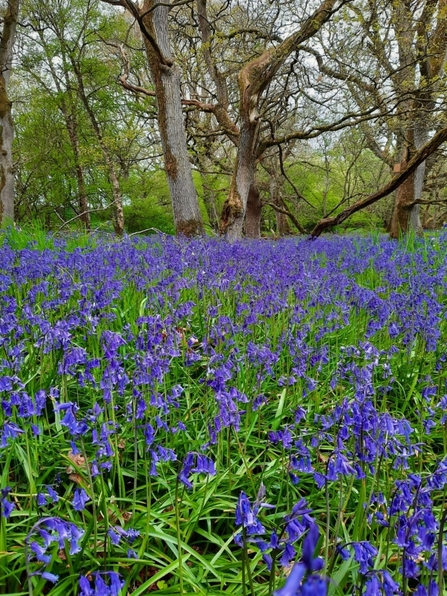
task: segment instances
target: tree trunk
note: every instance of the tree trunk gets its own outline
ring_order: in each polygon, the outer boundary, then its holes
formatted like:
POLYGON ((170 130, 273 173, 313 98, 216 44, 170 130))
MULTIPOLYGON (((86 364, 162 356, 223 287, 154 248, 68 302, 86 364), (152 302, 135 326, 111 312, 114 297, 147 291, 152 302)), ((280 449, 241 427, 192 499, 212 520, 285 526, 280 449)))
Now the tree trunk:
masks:
POLYGON ((91 228, 91 224, 88 204, 86 187, 83 170, 80 159, 79 141, 77 131, 77 124, 73 116, 71 119, 70 116, 67 112, 63 110, 69 136, 73 151, 75 162, 75 167, 78 190, 78 202, 80 213, 79 219, 80 219, 85 230, 90 232, 91 228))
POLYGON ((254 144, 256 137, 256 133, 257 127, 244 122, 241 128, 236 166, 234 171, 229 193, 223 208, 220 225, 221 232, 228 240, 233 241, 242 237, 243 227, 246 211, 249 192, 254 180, 255 158, 254 144))
POLYGON ((206 174, 201 173, 202 180, 203 196, 203 201, 205 208, 207 212, 209 222, 212 229, 217 234, 219 227, 219 218, 218 211, 216 203, 215 191, 213 190, 212 186, 208 184, 206 174))
POLYGON ((0 46, 0 225, 14 221, 14 174, 12 154, 12 146, 14 135, 14 130, 11 112, 11 103, 8 97, 8 88, 10 76, 13 50, 20 0, 9 0, 7 6, 3 21, 3 28, 0 46))
POLYGON ((247 202, 247 206, 245 224, 245 236, 252 239, 259 239, 261 236, 261 221, 262 205, 259 190, 254 182, 250 188, 247 202))
MULTIPOLYGON (((280 237, 290 234, 290 229, 287 216, 283 211, 279 211, 275 210, 276 228, 277 235, 280 237)), ((280 190, 277 177, 271 174, 270 183, 270 199, 271 203, 281 209, 283 206, 280 196, 280 190)))
POLYGON ((115 232, 117 236, 122 236, 124 232, 124 214, 119 180, 116 174, 113 162, 108 148, 104 140, 100 125, 92 108, 88 100, 88 97, 84 87, 84 83, 80 66, 72 56, 70 56, 72 66, 78 82, 78 93, 89 117, 103 155, 112 189, 113 205, 113 223, 115 232))
POLYGON ((437 132, 421 149, 417 151, 404 167, 401 172, 395 175, 389 183, 376 192, 356 202, 335 216, 322 219, 317 223, 311 233, 311 237, 318 237, 325 230, 343 222, 356 212, 373 204, 382 198, 389 195, 400 187, 407 179, 413 175, 419 165, 425 162, 429 156, 433 154, 443 143, 447 141, 447 126, 437 132))
POLYGON ((168 32, 168 7, 160 5, 154 8, 155 0, 145 0, 140 14, 145 15, 142 20, 145 28, 156 42, 157 46, 143 33, 143 38, 153 81, 155 88, 158 111, 157 116, 166 172, 172 203, 176 233, 188 236, 203 234, 203 223, 192 175, 192 171, 187 149, 186 136, 181 101, 180 76, 178 68, 172 63, 168 32))
MULTIPOLYGON (((391 238, 397 238, 411 231, 419 234, 423 231, 420 219, 420 204, 414 202, 421 200, 425 176, 425 160, 403 183, 397 190, 395 201, 389 232, 391 238)), ((415 152, 419 150, 427 141, 429 137, 427 128, 422 123, 415 123, 414 128, 410 135, 410 146, 404 149, 401 163, 404 168, 415 152)))

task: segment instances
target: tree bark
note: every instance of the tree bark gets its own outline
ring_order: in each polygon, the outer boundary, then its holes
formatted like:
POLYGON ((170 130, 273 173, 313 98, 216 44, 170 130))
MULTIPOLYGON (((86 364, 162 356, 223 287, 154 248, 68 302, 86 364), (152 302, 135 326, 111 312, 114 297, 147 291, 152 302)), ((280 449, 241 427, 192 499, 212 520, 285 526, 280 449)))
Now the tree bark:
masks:
POLYGON ((260 197, 260 193, 258 187, 253 183, 249 191, 247 205, 245 224, 245 236, 252 239, 259 239, 261 236, 261 221, 262 205, 260 197))
POLYGON ((280 190, 277 177, 271 172, 270 185, 270 200, 273 205, 282 210, 280 211, 275 209, 276 229, 277 235, 280 237, 290 234, 290 229, 287 216, 284 212, 283 205, 281 201, 280 194, 280 190))
POLYGON ((242 238, 243 227, 249 193, 250 189, 254 182, 255 158, 255 148, 254 146, 257 134, 257 124, 256 122, 251 126, 243 124, 240 134, 236 165, 234 171, 228 196, 224 204, 221 216, 220 229, 221 233, 230 241, 236 240, 242 238))
MULTIPOLYGON (((424 160, 416 169, 403 183, 397 190, 389 231, 390 237, 397 238, 409 232, 410 230, 419 234, 422 232, 422 225, 420 219, 420 202, 424 185, 426 164, 424 160)), ((415 123, 414 128, 414 132, 411 130, 411 149, 406 147, 401 162, 401 166, 405 166, 409 159, 428 139, 428 128, 421 123, 415 123)))
MULTIPOLYGON (((414 16, 409 5, 405 3, 396 3, 395 8, 395 16, 398 32, 398 46, 400 67, 393 77, 404 98, 409 89, 414 88, 413 97, 401 103, 401 120, 406 123, 406 137, 400 166, 405 166, 414 154, 428 141, 430 127, 429 116, 434 107, 441 75, 446 62, 447 42, 447 0, 426 0, 423 10, 417 21, 413 23, 414 16), (433 28, 433 16, 437 10, 435 25, 433 28)), ((422 162, 397 190, 390 228, 390 236, 396 238, 410 231, 420 233, 422 229, 420 218, 420 203, 425 177, 425 162, 422 162)))
POLYGON ((87 193, 83 169, 81 163, 80 156, 79 141, 77 131, 77 124, 74 116, 70 118, 70 115, 66 112, 64 112, 64 116, 70 141, 73 151, 75 163, 75 169, 78 188, 78 204, 80 212, 80 216, 79 218, 82 223, 85 230, 90 232, 91 228, 91 224, 89 208, 87 198, 87 193))
POLYGON ((16 29, 20 4, 20 0, 8 0, 6 11, 4 15, 2 35, 0 45, 0 221, 1 225, 14 221, 14 197, 15 187, 12 151, 12 146, 14 135, 14 129, 11 111, 11 103, 8 96, 8 90, 16 29))
POLYGON ((151 37, 143 35, 143 39, 153 82, 155 87, 158 110, 157 116, 166 172, 172 204, 176 234, 191 236, 203 234, 203 223, 192 175, 192 171, 187 149, 186 136, 181 102, 180 75, 178 68, 172 62, 168 31, 168 7, 160 5, 154 7, 154 0, 145 0, 140 14, 144 16, 141 21, 151 37), (155 40, 156 46, 152 43, 151 38, 155 40))

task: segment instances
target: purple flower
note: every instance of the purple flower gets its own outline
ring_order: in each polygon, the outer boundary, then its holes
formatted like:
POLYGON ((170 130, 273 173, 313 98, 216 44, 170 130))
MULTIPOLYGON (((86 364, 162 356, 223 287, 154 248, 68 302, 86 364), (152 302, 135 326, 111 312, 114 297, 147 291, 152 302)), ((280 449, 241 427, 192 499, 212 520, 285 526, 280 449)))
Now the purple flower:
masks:
POLYGON ((251 503, 244 491, 241 491, 236 508, 236 525, 241 526, 246 529, 248 535, 261 534, 265 534, 265 529, 257 517, 259 506, 251 507, 251 503))
POLYGON ((32 572, 31 576, 35 576, 38 575, 50 582, 55 583, 59 580, 59 576, 46 571, 42 572, 38 571, 33 573, 32 572))
POLYGON ((297 596, 299 588, 304 577, 306 572, 306 566, 302 563, 295 563, 288 577, 284 586, 278 590, 274 591, 274 596, 297 596))
MULTIPOLYGON (((215 475, 216 473, 214 461, 202 454, 197 454, 194 452, 189 452, 184 459, 182 468, 178 476, 179 481, 183 483, 187 488, 191 489, 193 486, 189 478, 190 474, 195 473, 204 473, 210 475, 215 475)), ((167 452, 167 449, 165 455, 162 449, 159 453, 168 459, 175 459, 175 454, 167 452)))
POLYGON ((73 502, 73 507, 76 511, 80 511, 84 509, 85 509, 86 502, 90 500, 90 498, 84 489, 76 489, 74 493, 73 502))
POLYGON ((80 596, 119 596, 120 592, 124 585, 124 581, 121 580, 121 576, 117 573, 112 571, 108 571, 104 572, 93 572, 91 575, 94 582, 94 589, 91 585, 87 577, 83 576, 79 579, 80 596))
POLYGON ((11 491, 11 489, 9 486, 4 488, 0 491, 1 496, 0 501, 0 513, 5 519, 9 519, 10 516, 15 507, 15 504, 9 501, 8 496, 11 491))
POLYGON ((40 507, 42 507, 46 505, 47 504, 47 500, 46 495, 42 493, 38 493, 36 497, 37 505, 40 507))
POLYGON ((353 542, 352 546, 354 550, 354 560, 360 564, 360 572, 365 575, 368 571, 374 567, 373 557, 377 556, 377 549, 371 545, 368 541, 363 541, 359 542, 353 542))
POLYGON ((320 558, 314 558, 314 552, 318 542, 319 538, 319 529, 316 524, 312 524, 309 529, 307 534, 303 542, 302 557, 302 561, 309 572, 317 571, 321 570, 324 564, 323 560, 320 558))
POLYGON ((37 560, 47 564, 51 561, 51 557, 50 556, 45 554, 46 553, 46 549, 45 549, 40 545, 36 542, 34 541, 30 544, 30 548, 33 552, 37 560))

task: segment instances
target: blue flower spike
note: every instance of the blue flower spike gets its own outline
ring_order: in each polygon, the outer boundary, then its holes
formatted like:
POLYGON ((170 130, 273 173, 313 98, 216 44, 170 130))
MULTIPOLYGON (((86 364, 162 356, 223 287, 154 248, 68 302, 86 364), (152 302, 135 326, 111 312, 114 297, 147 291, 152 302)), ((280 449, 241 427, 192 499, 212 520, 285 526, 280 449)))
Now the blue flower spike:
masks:
POLYGON ((301 561, 295 563, 283 587, 274 592, 274 596, 326 596, 327 592, 327 580, 317 575, 312 575, 313 572, 320 571, 324 564, 323 560, 319 557, 314 558, 314 553, 319 537, 319 530, 317 524, 312 524, 303 542, 302 555, 301 561))

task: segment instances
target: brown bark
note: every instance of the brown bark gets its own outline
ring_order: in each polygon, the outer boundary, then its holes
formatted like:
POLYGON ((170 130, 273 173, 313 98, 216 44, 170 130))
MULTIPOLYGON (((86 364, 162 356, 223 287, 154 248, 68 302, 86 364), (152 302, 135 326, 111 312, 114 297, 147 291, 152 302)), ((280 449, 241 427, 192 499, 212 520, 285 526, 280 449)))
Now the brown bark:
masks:
POLYGON ((262 206, 259 189, 254 183, 249 190, 247 205, 245 223, 245 236, 252 239, 259 239, 261 236, 261 220, 262 206))
POLYGON ((14 134, 14 129, 11 111, 11 103, 8 96, 8 90, 16 29, 20 4, 20 0, 8 0, 6 10, 4 14, 0 46, 0 224, 14 221, 14 174, 12 152, 12 145, 14 134))

